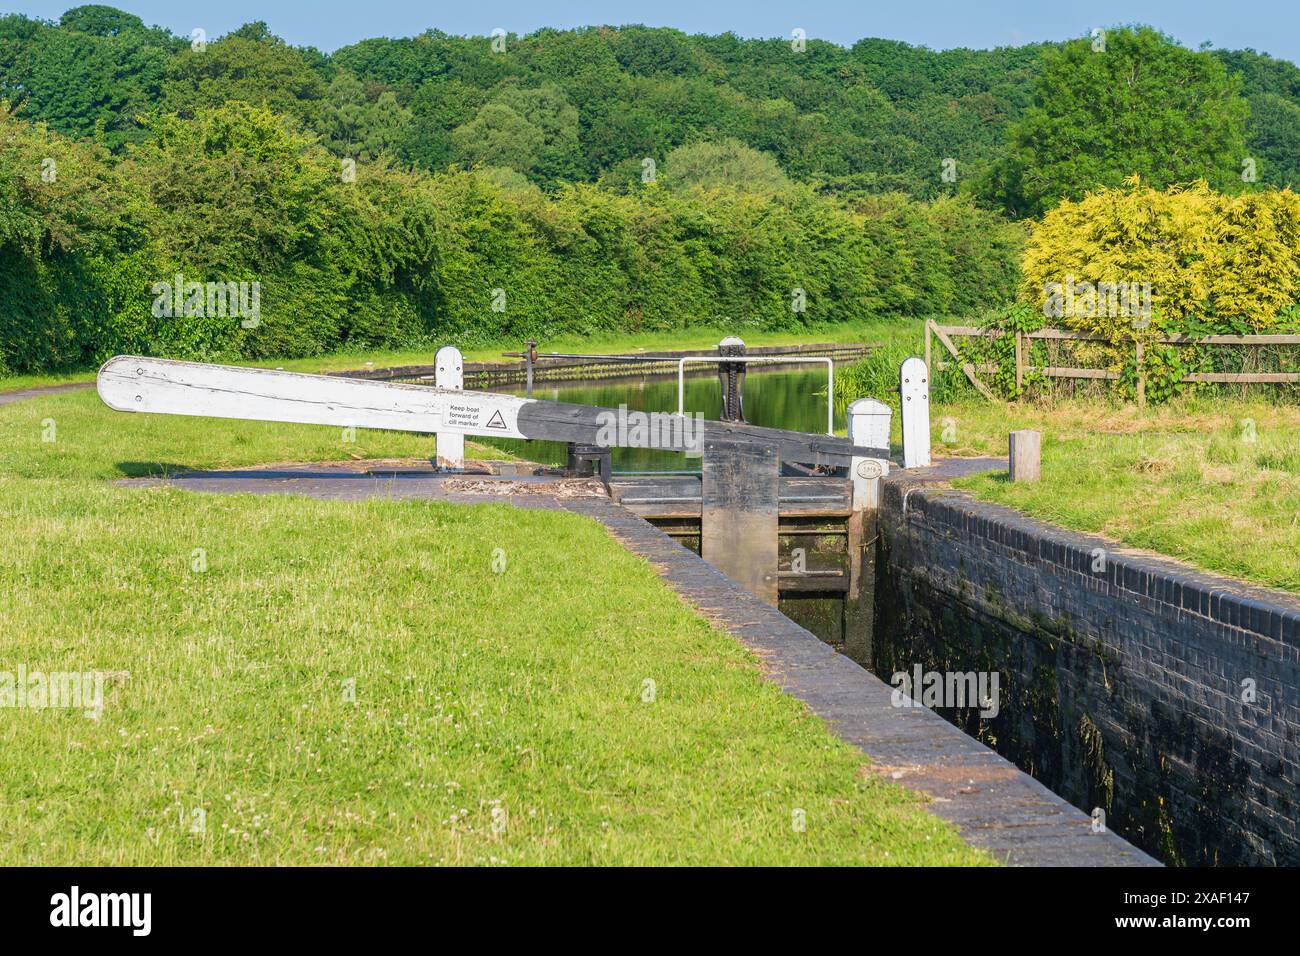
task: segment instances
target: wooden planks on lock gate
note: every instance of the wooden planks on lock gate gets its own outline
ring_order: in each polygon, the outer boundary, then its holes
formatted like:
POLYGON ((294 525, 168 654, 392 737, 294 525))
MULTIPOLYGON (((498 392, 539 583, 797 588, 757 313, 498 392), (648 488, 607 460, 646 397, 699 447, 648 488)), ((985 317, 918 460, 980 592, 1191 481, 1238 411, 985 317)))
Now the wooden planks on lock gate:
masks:
POLYGON ((780 459, 774 448, 755 442, 722 437, 705 439, 702 467, 701 502, 701 556, 735 582, 774 607, 778 602, 778 519, 780 459))

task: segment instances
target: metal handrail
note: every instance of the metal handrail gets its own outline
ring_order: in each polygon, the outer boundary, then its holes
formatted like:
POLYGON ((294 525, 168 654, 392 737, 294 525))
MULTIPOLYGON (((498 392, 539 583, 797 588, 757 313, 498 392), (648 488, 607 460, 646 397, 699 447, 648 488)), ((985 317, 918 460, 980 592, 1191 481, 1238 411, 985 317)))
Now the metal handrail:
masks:
POLYGON ((828 435, 834 435, 834 401, 833 388, 834 360, 829 357, 807 357, 786 355, 758 356, 738 356, 698 355, 681 357, 678 361, 678 393, 679 403, 677 414, 684 415, 684 372, 686 362, 719 363, 730 363, 734 362, 767 364, 812 363, 826 363, 828 372, 828 435))
MULTIPOLYGON (((549 358, 599 361, 639 363, 651 361, 666 362, 675 360, 678 356, 670 354, 647 353, 634 355, 621 354, 575 353, 539 352, 535 353, 537 359, 549 358)), ((502 352, 501 356, 509 358, 528 358, 530 353, 522 352, 502 352)))

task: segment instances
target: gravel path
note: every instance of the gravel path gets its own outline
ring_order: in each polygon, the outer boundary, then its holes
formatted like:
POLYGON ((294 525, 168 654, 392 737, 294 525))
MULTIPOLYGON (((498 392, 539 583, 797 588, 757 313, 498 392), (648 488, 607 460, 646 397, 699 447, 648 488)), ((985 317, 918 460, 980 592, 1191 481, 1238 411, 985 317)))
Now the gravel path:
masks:
POLYGON ((0 406, 7 405, 47 395, 87 389, 94 387, 94 382, 85 382, 35 387, 0 393, 0 406))

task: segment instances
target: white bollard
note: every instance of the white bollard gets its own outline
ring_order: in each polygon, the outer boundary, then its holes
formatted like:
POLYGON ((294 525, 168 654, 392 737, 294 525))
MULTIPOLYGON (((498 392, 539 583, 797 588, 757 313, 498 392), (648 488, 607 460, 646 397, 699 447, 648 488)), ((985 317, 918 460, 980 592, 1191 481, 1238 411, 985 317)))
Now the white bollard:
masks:
POLYGON ((931 463, 930 450, 931 444, 928 375, 927 365, 921 359, 913 357, 903 361, 900 370, 900 398, 904 468, 928 467, 931 463))
MULTIPOLYGON (((892 411, 886 403, 865 397, 852 402, 847 408, 848 434, 851 441, 855 446, 888 449, 892 411)), ((888 474, 889 459, 854 457, 851 462, 850 473, 853 483, 853 511, 879 508, 879 479, 888 474)))
MULTIPOLYGON (((463 357, 459 349, 453 346, 446 346, 439 349, 435 358, 435 387, 459 390, 463 388, 463 357)), ((436 465, 440 468, 461 470, 464 466, 464 435, 459 433, 437 432, 436 465)))

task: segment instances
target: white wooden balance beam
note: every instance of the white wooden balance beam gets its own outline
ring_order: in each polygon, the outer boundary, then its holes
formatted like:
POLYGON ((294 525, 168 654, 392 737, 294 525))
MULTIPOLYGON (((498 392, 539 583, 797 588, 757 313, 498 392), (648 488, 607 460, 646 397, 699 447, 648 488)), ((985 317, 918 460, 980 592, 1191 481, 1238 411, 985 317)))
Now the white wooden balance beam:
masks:
MULTIPOLYGON (((609 427, 626 411, 524 398, 509 395, 262 369, 205 364, 126 355, 112 358, 100 369, 96 388, 106 405, 119 411, 395 430, 422 433, 457 433, 465 435, 600 444, 616 447, 634 444, 623 429, 609 427)), ((741 424, 703 421, 704 439, 754 443, 774 450, 783 461, 848 467, 854 457, 888 458, 888 449, 856 447, 844 438, 741 424)), ((681 429, 664 430, 653 447, 671 451, 699 451, 699 443, 681 429)))

